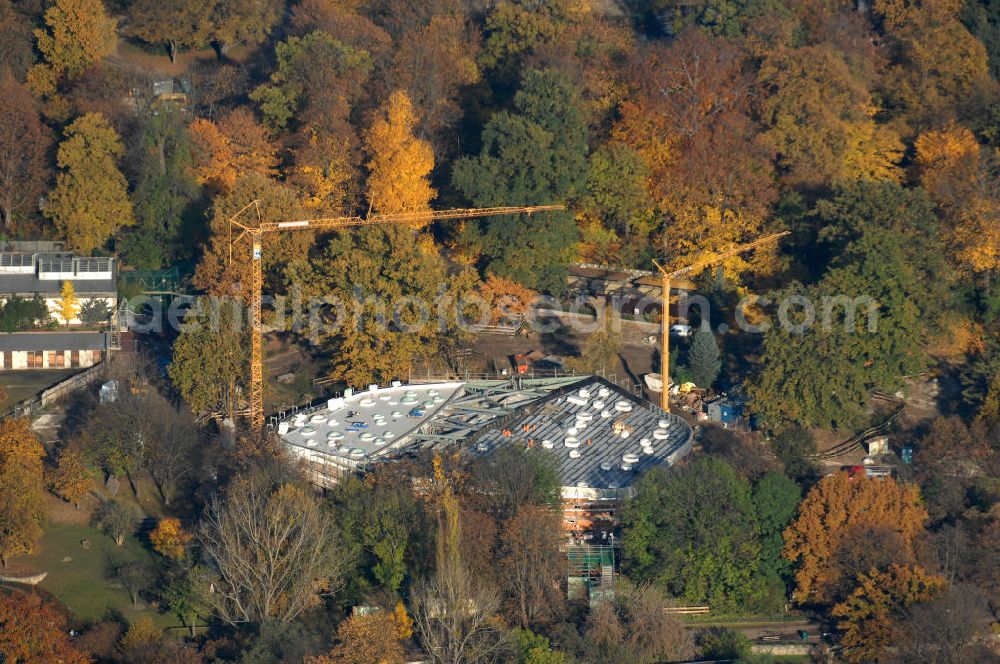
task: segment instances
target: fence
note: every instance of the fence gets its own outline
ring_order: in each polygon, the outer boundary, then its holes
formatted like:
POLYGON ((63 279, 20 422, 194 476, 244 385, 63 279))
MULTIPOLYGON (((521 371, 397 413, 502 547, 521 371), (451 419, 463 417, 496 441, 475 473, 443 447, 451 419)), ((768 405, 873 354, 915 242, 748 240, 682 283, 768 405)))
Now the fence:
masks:
POLYGON ((27 416, 63 399, 75 392, 84 388, 100 380, 106 373, 105 363, 101 362, 45 390, 35 397, 21 402, 8 409, 5 415, 12 415, 16 417, 27 416))

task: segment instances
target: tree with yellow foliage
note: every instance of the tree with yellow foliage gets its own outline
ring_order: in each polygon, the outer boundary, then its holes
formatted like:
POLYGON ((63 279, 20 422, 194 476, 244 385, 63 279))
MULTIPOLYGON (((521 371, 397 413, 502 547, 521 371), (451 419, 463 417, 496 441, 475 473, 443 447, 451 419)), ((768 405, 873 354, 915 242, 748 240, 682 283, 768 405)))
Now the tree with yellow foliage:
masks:
POLYGON ((916 150, 915 163, 920 183, 937 202, 946 206, 962 204, 975 186, 980 168, 980 146, 972 131, 957 123, 951 122, 941 128, 920 133, 914 144, 916 150))
POLYGON ((1000 202, 996 198, 977 196, 965 206, 953 230, 951 246, 957 261, 977 273, 983 273, 1000 270, 1000 202))
POLYGON ((31 67, 28 73, 28 84, 34 93, 40 95, 52 95, 61 79, 77 77, 89 67, 113 51, 116 40, 117 21, 108 15, 101 0, 56 0, 44 15, 45 29, 35 29, 36 46, 44 61, 31 67))
POLYGON ((46 455, 43 447, 25 419, 8 419, 0 421, 0 565, 5 567, 10 556, 30 552, 42 532, 42 526, 46 513, 42 459, 46 455))
POLYGON ((356 155, 356 138, 351 131, 326 131, 308 125, 298 132, 293 151, 294 161, 287 178, 301 193, 303 207, 320 215, 337 216, 354 207, 359 191, 357 172, 359 164, 356 155))
POLYGON ((162 634, 162 630, 157 626, 150 616, 141 616, 129 624, 129 628, 122 638, 120 644, 123 650, 128 651, 133 650, 137 650, 150 645, 159 640, 162 634))
POLYGON ((433 150, 430 144, 414 135, 417 118, 408 95, 400 89, 392 93, 386 106, 380 111, 365 135, 365 149, 369 156, 367 190, 368 201, 373 211, 383 214, 428 210, 437 192, 431 187, 429 176, 434 166, 433 150))
POLYGON ((60 233, 72 249, 81 254, 88 254, 108 241, 120 228, 136 224, 131 201, 128 196, 127 182, 118 167, 118 159, 125 153, 118 135, 100 113, 88 113, 77 119, 65 129, 64 138, 58 149, 57 158, 58 172, 55 186, 44 209, 45 215, 52 219, 60 233))
POLYGON ((922 504, 919 487, 900 484, 889 478, 875 480, 862 477, 851 477, 846 473, 838 473, 824 478, 812 489, 800 505, 798 518, 785 530, 783 556, 797 566, 795 574, 796 586, 793 598, 800 603, 823 603, 831 600, 833 587, 841 581, 834 559, 839 545, 857 529, 880 528, 896 533, 904 550, 912 555, 918 537, 922 531, 928 515, 922 504))
POLYGON ((946 243, 953 259, 962 268, 979 273, 1000 269, 1000 193, 983 159, 980 145, 972 131, 956 122, 950 122, 941 128, 922 133, 915 141, 915 165, 920 183, 931 195, 944 213, 947 223, 944 228, 946 243))
POLYGON ((401 640, 409 639, 413 633, 413 621, 408 614, 402 600, 397 600, 396 604, 392 613, 392 619, 397 638, 401 640))
POLYGON ((889 114, 899 116, 912 125, 923 126, 941 122, 955 113, 955 109, 971 103, 984 94, 992 94, 996 84, 990 77, 988 56, 986 46, 970 32, 958 15, 963 4, 961 0, 916 1, 912 0, 877 0, 874 9, 876 14, 882 14, 884 30, 890 38, 892 64, 885 73, 881 85, 889 114))
POLYGON ((185 557, 188 543, 193 539, 193 535, 184 530, 179 519, 168 517, 160 520, 156 527, 149 533, 150 541, 155 551, 168 558, 179 560, 185 557))
POLYGON ((898 137, 889 128, 875 124, 871 96, 863 83, 854 77, 842 55, 830 45, 773 50, 762 62, 759 77, 766 94, 763 105, 764 138, 778 153, 778 163, 787 182, 817 187, 832 179, 849 178, 899 179, 898 163, 902 156, 902 146, 898 137))
POLYGON ((78 317, 80 309, 80 304, 76 294, 75 289, 71 281, 65 280, 61 288, 60 295, 60 299, 58 304, 60 317, 64 320, 67 327, 69 327, 72 321, 78 317))
POLYGON ((900 636, 897 622, 905 610, 915 603, 930 601, 944 590, 947 584, 943 577, 926 573, 920 566, 901 565, 892 563, 886 571, 873 570, 866 574, 859 574, 857 588, 846 600, 834 606, 831 613, 836 618, 840 619, 836 626, 843 631, 841 642, 845 659, 854 663, 883 661, 887 648, 900 642, 900 636))

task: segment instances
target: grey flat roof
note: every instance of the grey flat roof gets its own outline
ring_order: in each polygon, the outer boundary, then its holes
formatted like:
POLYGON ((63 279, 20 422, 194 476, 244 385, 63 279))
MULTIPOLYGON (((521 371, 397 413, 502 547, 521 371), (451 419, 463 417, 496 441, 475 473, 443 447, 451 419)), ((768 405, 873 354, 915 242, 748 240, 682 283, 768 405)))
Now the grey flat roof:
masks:
MULTIPOLYGON (((61 292, 63 280, 43 280, 32 274, 0 274, 0 295, 15 295, 30 296, 36 293, 57 295, 61 292)), ((117 291, 116 281, 112 279, 101 279, 95 280, 74 278, 70 280, 77 295, 101 295, 114 296, 117 291)))
POLYGON ((563 486, 602 490, 624 490, 653 466, 666 462, 673 463, 690 451, 692 432, 690 426, 679 417, 665 412, 647 401, 634 397, 611 383, 597 377, 590 377, 519 410, 516 415, 491 426, 470 440, 473 453, 488 454, 501 445, 515 444, 545 448, 554 458, 563 486), (629 432, 624 438, 621 431, 629 432))
POLYGON ((11 351, 44 351, 73 350, 105 350, 107 346, 107 333, 103 332, 26 332, 18 333, 0 334, 0 352, 11 351))
POLYGON ((545 449, 555 460, 564 492, 596 492, 602 495, 619 495, 655 464, 674 463, 691 451, 693 429, 683 420, 597 376, 566 376, 555 378, 521 378, 416 384, 360 392, 347 399, 337 399, 282 419, 278 430, 287 445, 313 459, 338 459, 342 467, 354 467, 360 462, 420 448, 446 449, 456 445, 475 455, 488 455, 501 446, 514 444, 545 449), (416 406, 420 414, 409 412, 416 406))
POLYGON ((357 461, 395 449, 408 441, 408 435, 430 418, 461 388, 461 382, 435 384, 380 387, 375 386, 347 397, 330 399, 326 404, 313 409, 305 410, 283 420, 278 432, 286 443, 333 457, 357 461))

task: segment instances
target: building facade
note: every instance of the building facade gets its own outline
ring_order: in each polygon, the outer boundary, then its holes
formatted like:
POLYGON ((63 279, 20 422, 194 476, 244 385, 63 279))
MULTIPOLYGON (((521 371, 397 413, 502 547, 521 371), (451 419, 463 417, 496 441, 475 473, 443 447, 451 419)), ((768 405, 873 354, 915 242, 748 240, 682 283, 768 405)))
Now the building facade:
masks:
POLYGON ((26 332, 22 333, 0 334, 0 371, 32 369, 58 369, 91 367, 104 359, 109 348, 109 335, 105 332, 26 332))
MULTIPOLYGON (((91 301, 100 300, 106 304, 109 311, 114 311, 117 306, 117 267, 114 257, 77 257, 64 252, 54 253, 1 252, 0 257, 0 301, 5 302, 14 297, 29 299, 38 296, 43 299, 52 319, 62 325, 66 325, 61 308, 61 294, 65 281, 72 284, 79 311, 91 301)), ((71 325, 82 323, 78 315, 67 322, 71 325)))

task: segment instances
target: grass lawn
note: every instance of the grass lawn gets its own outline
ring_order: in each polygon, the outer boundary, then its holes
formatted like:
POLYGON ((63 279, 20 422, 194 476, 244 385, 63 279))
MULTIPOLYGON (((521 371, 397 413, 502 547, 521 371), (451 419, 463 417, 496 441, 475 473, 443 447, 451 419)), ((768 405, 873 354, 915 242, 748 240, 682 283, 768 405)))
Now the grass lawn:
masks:
POLYGON ((148 615, 163 627, 179 623, 175 617, 158 613, 140 603, 140 609, 133 608, 127 591, 116 581, 109 577, 109 566, 137 560, 152 561, 154 556, 134 537, 128 537, 122 547, 116 546, 112 538, 86 525, 52 523, 46 530, 33 555, 19 558, 16 562, 21 567, 29 567, 38 572, 47 571, 49 575, 38 585, 61 600, 81 621, 99 621, 111 611, 119 613, 128 620, 143 614, 148 615), (91 548, 86 551, 80 543, 85 539, 91 541, 91 548), (63 562, 67 556, 72 560, 63 562))
POLYGON ((13 370, 0 373, 0 385, 7 394, 5 399, 0 400, 0 412, 4 412, 20 402, 34 397, 39 393, 75 374, 79 373, 80 369, 71 369, 65 370, 49 369, 47 370, 13 370))

